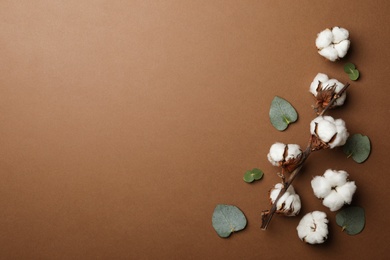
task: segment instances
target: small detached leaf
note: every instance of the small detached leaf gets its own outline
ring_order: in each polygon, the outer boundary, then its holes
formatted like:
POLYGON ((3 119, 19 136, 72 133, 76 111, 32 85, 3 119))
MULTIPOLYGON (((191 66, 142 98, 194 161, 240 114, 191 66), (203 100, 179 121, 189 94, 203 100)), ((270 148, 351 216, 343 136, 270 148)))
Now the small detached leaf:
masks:
POLYGON ((243 179, 245 182, 250 183, 256 180, 258 180, 262 179, 263 175, 263 172, 259 169, 255 168, 253 169, 245 172, 243 179))
POLYGON ((280 131, 284 131, 288 126, 289 124, 293 123, 298 119, 298 115, 296 111, 292 105, 286 100, 280 97, 277 96, 276 95, 272 101, 269 113, 270 119, 272 124, 276 129, 280 131))
POLYGON ((358 234, 364 229, 365 223, 365 213, 363 208, 356 206, 350 206, 340 211, 336 216, 336 222, 341 228, 342 226, 342 231, 344 231, 348 234, 350 235, 354 235, 358 234))
POLYGON ((218 204, 215 209, 212 218, 212 224, 215 230, 220 237, 225 238, 230 237, 231 233, 239 231, 246 227, 247 221, 245 216, 242 211, 235 206, 232 205, 218 204))
POLYGON ((343 147, 343 151, 348 157, 352 157, 355 162, 360 163, 364 162, 368 157, 370 153, 371 149, 371 146, 370 141, 368 137, 360 134, 354 134, 347 139, 346 143, 343 147))
POLYGON ((344 70, 348 75, 350 79, 354 81, 358 79, 360 75, 359 71, 357 70, 355 65, 352 63, 346 63, 344 66, 344 70))

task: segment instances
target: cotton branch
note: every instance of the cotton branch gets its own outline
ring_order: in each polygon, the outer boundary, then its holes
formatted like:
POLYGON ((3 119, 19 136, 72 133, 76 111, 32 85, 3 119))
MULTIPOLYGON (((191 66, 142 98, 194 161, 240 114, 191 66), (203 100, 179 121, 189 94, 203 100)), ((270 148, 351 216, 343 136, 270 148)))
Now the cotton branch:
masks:
MULTIPOLYGON (((279 194, 269 210, 262 211, 262 222, 261 229, 266 230, 271 221, 271 220, 277 209, 278 200, 281 198, 292 183, 301 170, 305 161, 311 153, 311 152, 326 148, 328 148, 326 143, 320 142, 315 136, 311 135, 309 142, 306 149, 302 154, 301 158, 295 169, 291 173, 287 181, 285 181, 284 173, 282 178, 284 186, 281 190, 279 194)), ((330 101, 323 109, 319 116, 323 116, 325 112, 331 108, 336 100, 345 92, 350 85, 349 83, 346 83, 344 87, 337 93, 334 93, 330 101)))

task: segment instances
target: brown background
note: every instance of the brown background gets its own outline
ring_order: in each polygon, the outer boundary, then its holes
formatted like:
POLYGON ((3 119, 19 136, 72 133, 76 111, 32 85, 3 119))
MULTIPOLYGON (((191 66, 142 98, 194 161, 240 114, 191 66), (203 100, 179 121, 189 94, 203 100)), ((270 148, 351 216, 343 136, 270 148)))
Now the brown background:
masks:
POLYGON ((388 140, 389 126, 388 85, 390 33, 390 1, 110 1, 106 0, 34 1, 1 1, 0 9, 0 259, 255 259, 308 258, 325 259, 384 258, 388 249, 389 234, 388 155, 390 148, 388 140), (267 191, 278 179, 275 168, 268 163, 266 155, 271 144, 276 141, 306 145, 309 135, 309 123, 314 116, 311 106, 314 101, 308 91, 310 83, 319 71, 345 82, 349 80, 342 68, 346 61, 353 61, 361 71, 361 78, 349 88, 347 105, 330 113, 345 120, 350 133, 361 133, 370 137, 373 151, 368 161, 360 165, 345 157, 340 149, 312 154, 302 173, 293 183, 303 202, 302 215, 313 210, 324 210, 330 218, 330 238, 325 244, 317 246, 306 245, 298 239, 295 228, 301 218, 275 217, 267 231, 260 231, 260 212, 268 208, 267 191), (358 187, 353 204, 365 207, 367 220, 365 231, 353 237, 341 232, 332 213, 313 196, 310 186, 312 176, 319 175, 329 168, 347 170, 358 187), (342 26, 350 31, 352 45, 348 56, 340 62, 330 63, 317 54, 314 43, 317 32, 331 26, 342 26), (247 228, 227 239, 220 239, 212 228, 211 217, 215 206, 220 203, 234 204, 243 210, 249 222, 247 228), (288 99, 299 112, 299 121, 284 132, 279 132, 271 126, 268 116, 270 103, 275 94, 288 99), (249 185, 242 181, 243 173, 255 166, 266 172, 263 181, 249 185))

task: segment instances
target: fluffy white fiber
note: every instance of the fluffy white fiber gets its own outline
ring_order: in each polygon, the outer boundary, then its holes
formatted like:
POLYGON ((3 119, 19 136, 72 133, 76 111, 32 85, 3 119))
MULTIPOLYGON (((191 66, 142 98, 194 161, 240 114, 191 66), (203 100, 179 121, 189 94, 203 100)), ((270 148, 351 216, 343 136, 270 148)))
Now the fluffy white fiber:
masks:
POLYGON ((287 147, 287 156, 285 158, 286 161, 289 161, 290 159, 294 159, 298 157, 302 154, 302 151, 299 145, 297 144, 288 144, 287 147))
POLYGON ((310 124, 310 130, 311 134, 316 136, 324 142, 328 144, 331 149, 335 147, 344 145, 349 135, 346 128, 345 123, 342 119, 335 119, 330 116, 317 116, 310 124))
MULTIPOLYGON (((319 93, 330 89, 335 86, 334 93, 338 93, 343 89, 344 85, 336 79, 329 79, 329 78, 326 74, 322 73, 318 73, 313 80, 310 86, 309 90, 316 98, 319 93)), ((340 106, 344 104, 346 97, 346 92, 345 92, 338 98, 337 98, 332 107, 336 106, 340 106)))
POLYGON ((271 164, 275 166, 280 166, 284 163, 288 163, 290 160, 298 158, 302 153, 302 151, 299 145, 295 144, 286 144, 278 142, 276 142, 271 146, 268 154, 267 157, 271 164))
POLYGON ((354 181, 348 181, 348 172, 341 170, 340 171, 328 169, 322 176, 317 176, 312 179, 311 184, 314 193, 317 198, 323 199, 322 203, 332 211, 336 211, 340 209, 343 205, 351 203, 353 195, 357 188, 354 181))
POLYGON ((328 220, 326 214, 323 212, 318 211, 314 211, 305 215, 300 221, 297 227, 298 237, 303 241, 310 244, 319 244, 325 242, 328 236, 328 220))
POLYGON ((286 145, 283 143, 275 142, 271 147, 267 156, 268 160, 270 161, 272 165, 277 166, 279 166, 279 163, 283 161, 284 159, 284 153, 286 145))
MULTIPOLYGON (((277 210, 279 213, 283 213, 287 216, 295 216, 299 214, 301 207, 301 203, 299 195, 297 194, 296 193, 292 185, 290 185, 288 189, 286 191, 281 197, 278 201, 276 206, 277 210)), ((271 189, 270 194, 270 199, 272 204, 274 204, 282 188, 284 187, 282 183, 278 183, 271 189)))
POLYGON ((349 31, 344 28, 338 27, 334 27, 331 29, 326 29, 319 33, 318 34, 315 43, 317 48, 320 55, 326 58, 331 61, 335 61, 339 59, 344 57, 347 53, 350 46, 349 35, 349 31))

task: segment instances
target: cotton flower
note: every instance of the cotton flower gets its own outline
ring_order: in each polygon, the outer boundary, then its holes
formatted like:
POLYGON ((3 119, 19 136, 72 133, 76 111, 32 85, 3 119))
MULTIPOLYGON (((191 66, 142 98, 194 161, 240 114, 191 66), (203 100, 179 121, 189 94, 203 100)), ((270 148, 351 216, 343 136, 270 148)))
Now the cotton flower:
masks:
POLYGON ((267 157, 271 164, 275 166, 280 166, 285 168, 289 171, 291 172, 297 165, 302 154, 302 151, 299 145, 295 144, 286 144, 278 142, 277 142, 272 145, 268 154, 267 157))
POLYGON ((328 236, 328 220, 326 214, 323 212, 318 211, 314 211, 305 215, 300 221, 297 227, 298 237, 303 241, 310 244, 319 244, 324 243, 328 236))
MULTIPOLYGON (((344 87, 344 84, 335 79, 330 79, 327 75, 322 73, 318 73, 311 84, 309 91, 313 94, 317 101, 317 107, 322 107, 322 108, 326 107, 333 98, 335 94, 339 93, 344 87)), ((346 92, 343 92, 340 97, 337 98, 332 105, 332 107, 339 106, 343 105, 346 98, 346 92)))
POLYGON ((319 54, 324 57, 331 61, 334 61, 344 57, 347 53, 350 46, 349 35, 349 31, 344 28, 338 27, 334 27, 331 29, 326 29, 318 34, 315 43, 319 54))
POLYGON ((315 176, 311 182, 312 189, 316 197, 322 199, 323 205, 327 207, 332 211, 336 211, 346 204, 350 204, 352 200, 353 195, 357 188, 354 181, 347 181, 348 173, 342 170, 338 171, 329 169, 321 176, 315 176))
MULTIPOLYGON (((294 216, 298 215, 301 208, 301 203, 299 195, 295 193, 295 191, 292 185, 290 185, 288 189, 286 191, 279 199, 276 206, 276 212, 288 216, 294 216)), ((281 190, 284 186, 282 183, 278 183, 271 189, 270 194, 270 200, 272 204, 274 204, 281 190)))
POLYGON ((331 149, 335 147, 344 145, 349 135, 346 128, 345 123, 342 119, 335 119, 330 116, 319 116, 311 121, 310 126, 310 131, 315 140, 319 142, 314 148, 315 149, 328 148, 332 148, 331 149))

